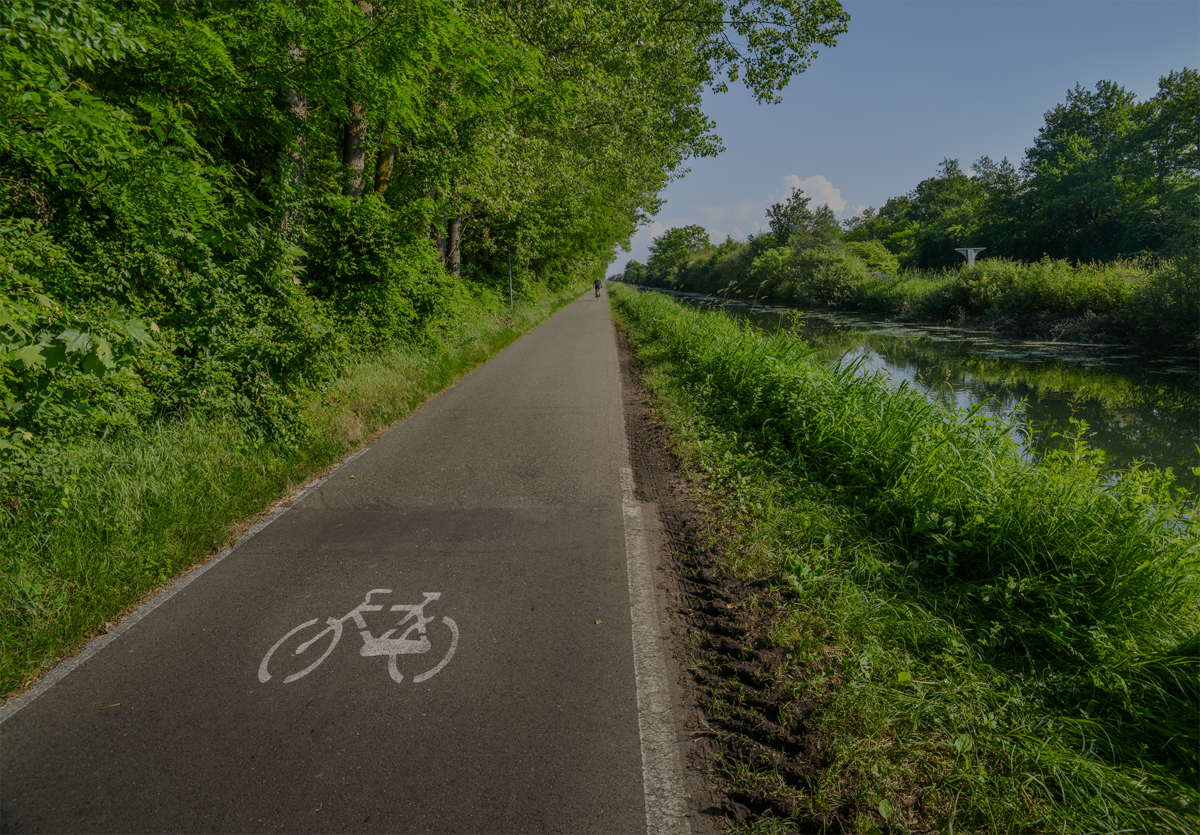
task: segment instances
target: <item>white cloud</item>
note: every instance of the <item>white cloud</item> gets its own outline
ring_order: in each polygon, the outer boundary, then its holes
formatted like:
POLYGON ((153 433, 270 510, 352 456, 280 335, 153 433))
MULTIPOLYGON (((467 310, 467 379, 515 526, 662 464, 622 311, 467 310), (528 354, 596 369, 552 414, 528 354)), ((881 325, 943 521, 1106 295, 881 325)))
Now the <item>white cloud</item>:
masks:
POLYGON ((759 201, 744 200, 724 205, 697 204, 692 206, 689 215, 654 221, 638 230, 631 240, 630 257, 645 262, 652 240, 668 229, 695 224, 704 226, 714 244, 723 242, 727 235, 737 240, 745 240, 748 235, 763 233, 769 229, 765 213, 771 205, 786 199, 794 188, 799 188, 810 201, 811 208, 827 204, 839 217, 857 216, 866 207, 849 204, 838 189, 823 175, 815 175, 802 179, 798 175, 790 174, 783 177, 780 186, 759 201))
MULTIPOLYGON (((841 191, 822 175, 815 175, 802 180, 796 175, 788 175, 782 178, 782 185, 760 201, 741 201, 721 206, 702 204, 693 207, 706 227, 715 227, 722 237, 727 232, 737 238, 744 238, 746 234, 757 234, 767 229, 766 211, 773 204, 786 199, 794 188, 799 188, 810 200, 809 207, 827 205, 839 216, 857 215, 864 207, 850 204, 841 196, 841 191)), ((669 225, 684 225, 693 221, 674 222, 669 225)))
POLYGON ((847 202, 841 195, 840 189, 835 188, 831 182, 823 176, 816 175, 800 181, 794 174, 784 179, 792 187, 798 187, 803 191, 804 195, 810 198, 810 207, 826 205, 836 214, 840 214, 845 210, 847 202), (794 186, 788 181, 795 181, 794 186))

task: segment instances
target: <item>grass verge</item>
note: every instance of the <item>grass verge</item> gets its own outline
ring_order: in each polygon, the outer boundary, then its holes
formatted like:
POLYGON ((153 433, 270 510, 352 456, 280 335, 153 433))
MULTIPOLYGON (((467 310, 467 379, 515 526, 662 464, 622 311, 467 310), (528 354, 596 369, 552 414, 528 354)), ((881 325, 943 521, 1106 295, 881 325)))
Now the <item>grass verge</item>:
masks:
POLYGON ((454 342, 423 353, 406 348, 358 360, 322 391, 310 393, 305 422, 307 429, 292 445, 262 442, 230 418, 191 418, 157 424, 133 436, 89 440, 62 446, 39 462, 38 477, 7 491, 7 512, 0 512, 0 637, 0 693, 7 696, 22 690, 58 660, 74 651, 164 584, 223 547, 248 518, 257 515, 376 432, 407 415, 422 402, 495 354, 580 294, 582 288, 574 287, 519 303, 510 322, 483 315, 463 323, 454 342))
MULTIPOLYGON (((928 403, 916 392, 818 363, 792 335, 757 333, 722 316, 687 309, 661 296, 616 288, 613 306, 648 372, 646 380, 675 436, 676 449, 712 520, 708 535, 722 542, 723 567, 770 590, 751 604, 791 704, 821 706, 805 718, 806 732, 823 736, 819 770, 802 781, 788 780, 788 762, 725 757, 722 776, 730 795, 784 796, 793 821, 768 812, 749 825, 754 831, 808 830, 832 809, 853 810, 848 828, 858 831, 1090 832, 1120 830, 1190 833, 1200 827, 1198 696, 1200 526, 1185 501, 1171 497, 1170 475, 1134 470, 1112 474, 1082 441, 1032 466, 1022 459, 1006 427, 989 418, 928 403)), ((726 751, 739 748, 738 734, 725 732, 726 751)), ((789 711, 775 711, 775 721, 786 724, 789 711)))

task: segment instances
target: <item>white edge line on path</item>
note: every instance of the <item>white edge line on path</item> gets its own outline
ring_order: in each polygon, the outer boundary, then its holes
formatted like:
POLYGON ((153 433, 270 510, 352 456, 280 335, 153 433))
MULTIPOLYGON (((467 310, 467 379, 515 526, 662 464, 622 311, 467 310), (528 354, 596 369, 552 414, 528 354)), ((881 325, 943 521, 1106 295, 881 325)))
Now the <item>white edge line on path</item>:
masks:
POLYGON ((647 525, 642 506, 635 498, 633 473, 631 467, 621 467, 623 513, 632 618, 632 638, 642 759, 647 831, 651 835, 662 833, 685 835, 691 831, 688 816, 689 805, 681 774, 681 764, 676 745, 676 733, 665 653, 668 640, 661 628, 649 545, 647 541, 647 525))
POLYGON ((166 586, 163 590, 122 620, 113 629, 89 642, 82 651, 58 664, 29 690, 0 707, 0 725, 8 720, 122 634, 220 562, 240 546, 280 517, 310 492, 319 487, 343 466, 370 450, 369 445, 344 458, 325 476, 312 480, 288 497, 286 505, 277 507, 247 530, 243 535, 212 558, 192 569, 166 586))

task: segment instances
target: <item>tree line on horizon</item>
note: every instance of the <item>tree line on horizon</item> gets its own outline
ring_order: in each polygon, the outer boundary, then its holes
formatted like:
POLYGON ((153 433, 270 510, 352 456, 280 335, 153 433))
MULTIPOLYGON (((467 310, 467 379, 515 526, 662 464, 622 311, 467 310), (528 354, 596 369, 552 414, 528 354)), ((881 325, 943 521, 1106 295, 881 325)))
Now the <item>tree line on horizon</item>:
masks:
MULTIPOLYGON (((792 245, 795 249, 854 243, 873 244, 861 249, 871 269, 941 269, 965 263, 955 248, 986 246, 987 257, 1032 262, 1048 257, 1078 263, 1101 263, 1141 256, 1169 259, 1191 257, 1200 245, 1200 71, 1186 68, 1160 77, 1157 95, 1143 101, 1112 81, 1100 81, 1091 91, 1078 85, 1067 93, 1066 101, 1045 114, 1045 120, 1020 166, 982 156, 965 172, 957 159, 943 159, 935 175, 920 182, 913 190, 840 223, 826 205, 812 210, 799 190, 767 211, 769 230, 744 242, 758 255, 770 248, 792 245)), ((655 239, 647 265, 630 260, 622 273, 634 283, 670 283, 669 274, 703 252, 731 251, 739 241, 713 246, 701 226, 673 228, 655 239)))

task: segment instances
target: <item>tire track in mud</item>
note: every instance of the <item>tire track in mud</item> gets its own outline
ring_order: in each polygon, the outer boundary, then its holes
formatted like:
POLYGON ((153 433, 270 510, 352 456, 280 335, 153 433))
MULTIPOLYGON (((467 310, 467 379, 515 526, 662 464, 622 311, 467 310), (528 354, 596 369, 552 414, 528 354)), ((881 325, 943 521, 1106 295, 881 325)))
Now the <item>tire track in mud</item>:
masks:
POLYGON ((719 565, 720 545, 709 545, 704 534, 713 527, 694 502, 667 443, 670 432, 657 418, 642 380, 643 369, 621 328, 617 328, 625 425, 638 500, 655 505, 664 533, 668 553, 663 562, 676 656, 684 680, 680 682, 688 704, 685 727, 694 740, 689 765, 702 773, 708 786, 706 815, 732 823, 750 823, 765 815, 787 819, 802 832, 853 832, 857 809, 850 804, 813 815, 806 800, 825 765, 829 739, 811 725, 810 718, 828 699, 807 693, 800 701, 791 696, 796 674, 779 673, 786 652, 768 639, 783 613, 783 593, 765 581, 745 583, 719 565))

